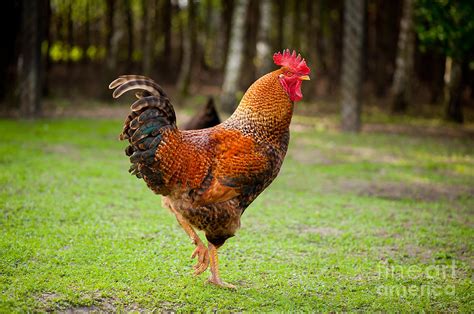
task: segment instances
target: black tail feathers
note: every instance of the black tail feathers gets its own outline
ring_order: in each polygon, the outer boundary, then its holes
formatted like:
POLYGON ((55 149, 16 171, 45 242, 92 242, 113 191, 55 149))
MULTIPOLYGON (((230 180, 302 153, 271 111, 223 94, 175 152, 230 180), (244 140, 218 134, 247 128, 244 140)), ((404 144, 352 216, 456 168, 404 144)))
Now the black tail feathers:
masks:
POLYGON ((131 106, 131 112, 126 119, 123 128, 122 132, 119 137, 122 140, 128 139, 130 144, 125 151, 126 155, 130 157, 131 165, 130 172, 140 178, 144 175, 144 171, 143 167, 153 162, 156 149, 162 138, 162 133, 167 129, 172 128, 176 129, 176 117, 175 112, 165 92, 159 85, 149 78, 144 76, 132 75, 121 76, 108 85, 110 89, 115 89, 112 97, 117 98, 128 91, 135 90, 140 90, 135 94, 138 99, 131 106))

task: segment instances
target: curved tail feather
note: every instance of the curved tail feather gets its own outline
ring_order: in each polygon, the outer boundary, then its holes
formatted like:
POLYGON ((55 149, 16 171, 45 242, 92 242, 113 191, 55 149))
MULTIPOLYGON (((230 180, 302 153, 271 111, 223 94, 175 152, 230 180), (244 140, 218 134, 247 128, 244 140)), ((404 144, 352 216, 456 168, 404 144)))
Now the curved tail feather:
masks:
POLYGON ((109 84, 109 89, 113 89, 117 88, 113 93, 113 97, 116 98, 120 97, 124 93, 130 90, 139 89, 147 91, 153 95, 167 97, 167 96, 162 87, 155 82, 151 79, 145 76, 135 75, 123 75, 118 78, 109 84))

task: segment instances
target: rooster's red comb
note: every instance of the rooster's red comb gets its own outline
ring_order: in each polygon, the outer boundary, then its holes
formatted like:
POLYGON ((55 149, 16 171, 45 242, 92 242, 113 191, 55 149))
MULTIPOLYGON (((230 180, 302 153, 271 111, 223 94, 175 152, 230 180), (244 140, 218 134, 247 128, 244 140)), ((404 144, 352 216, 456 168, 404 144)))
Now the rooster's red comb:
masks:
POLYGON ((285 49, 282 53, 278 52, 273 55, 273 59, 275 64, 281 66, 287 67, 293 72, 304 75, 307 75, 311 72, 305 61, 299 53, 297 56, 295 50, 291 53, 289 49, 285 49))

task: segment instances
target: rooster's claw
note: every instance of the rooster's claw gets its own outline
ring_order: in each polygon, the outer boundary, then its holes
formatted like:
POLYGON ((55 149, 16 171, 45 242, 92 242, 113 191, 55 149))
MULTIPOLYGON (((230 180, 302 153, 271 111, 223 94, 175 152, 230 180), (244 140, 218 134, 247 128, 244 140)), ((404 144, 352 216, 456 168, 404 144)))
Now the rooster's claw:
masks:
POLYGON ((195 271, 194 270, 194 275, 197 276, 204 272, 208 267, 209 263, 209 256, 207 247, 206 247, 201 243, 196 246, 196 248, 191 255, 191 259, 197 257, 198 261, 196 265, 193 267, 195 271))

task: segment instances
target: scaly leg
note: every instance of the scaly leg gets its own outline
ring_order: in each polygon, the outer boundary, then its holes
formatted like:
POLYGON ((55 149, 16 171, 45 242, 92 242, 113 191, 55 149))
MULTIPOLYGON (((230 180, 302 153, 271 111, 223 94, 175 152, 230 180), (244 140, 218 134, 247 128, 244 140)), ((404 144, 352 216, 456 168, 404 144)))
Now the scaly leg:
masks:
POLYGON ((208 282, 221 287, 234 289, 236 288, 234 285, 223 282, 220 277, 218 267, 218 260, 217 247, 210 243, 209 244, 209 252, 210 262, 211 276, 208 281, 208 282))
POLYGON ((192 252, 191 258, 197 257, 198 261, 194 268, 194 275, 199 275, 206 270, 209 264, 209 257, 208 250, 197 234, 194 230, 179 212, 174 209, 169 202, 164 203, 171 209, 175 215, 177 220, 181 226, 188 235, 192 241, 196 245, 196 249, 192 252))

